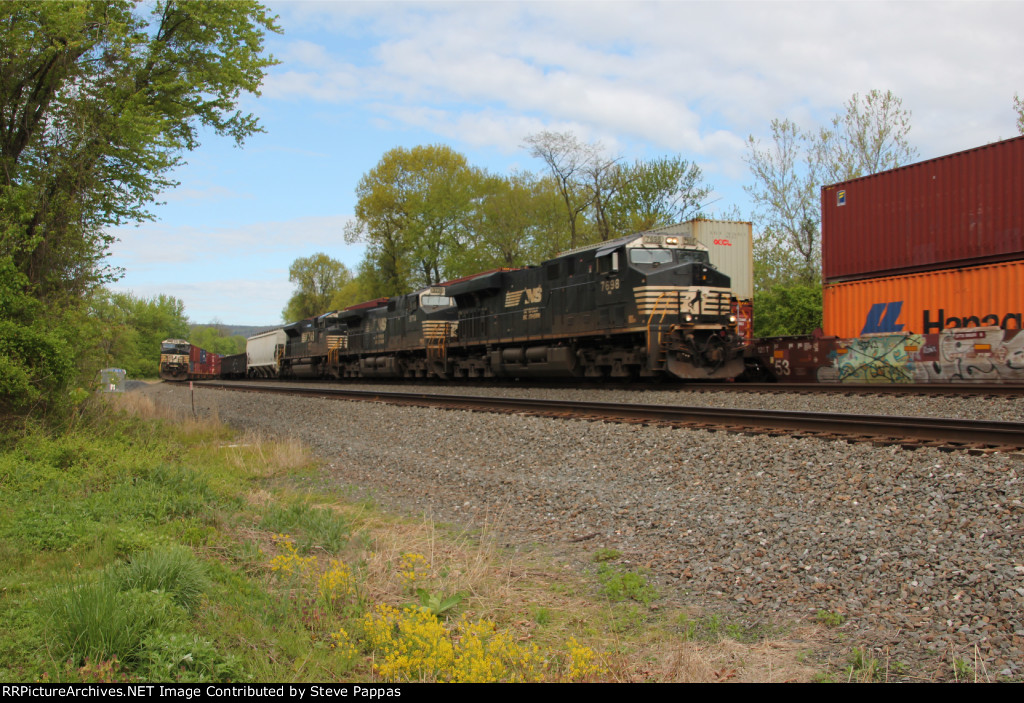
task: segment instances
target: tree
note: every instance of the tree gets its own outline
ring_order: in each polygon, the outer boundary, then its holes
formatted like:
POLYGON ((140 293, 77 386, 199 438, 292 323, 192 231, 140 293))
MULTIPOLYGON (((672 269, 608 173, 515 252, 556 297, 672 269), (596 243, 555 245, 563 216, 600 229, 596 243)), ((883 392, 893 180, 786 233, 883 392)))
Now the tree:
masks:
POLYGON ((333 297, 337 291, 352 280, 352 275, 342 263, 322 253, 317 253, 309 257, 300 257, 293 262, 289 269, 289 281, 297 286, 282 314, 283 319, 289 323, 322 314, 329 311, 333 297))
POLYGON ((754 302, 755 311, 754 320, 754 333, 756 337, 790 336, 795 335, 809 335, 822 326, 822 290, 819 285, 791 284, 776 287, 769 291, 760 291, 755 293, 754 302))
POLYGON ((703 175, 699 166, 678 156, 670 156, 648 161, 637 161, 632 165, 623 165, 621 156, 606 156, 600 142, 584 143, 570 133, 543 132, 527 137, 525 141, 532 155, 543 160, 548 166, 563 203, 563 221, 567 223, 569 235, 568 249, 594 240, 605 241, 634 232, 683 221, 696 215, 712 189, 703 182, 703 175))
POLYGON ((455 275, 466 275, 491 268, 524 266, 552 256, 566 247, 567 242, 561 234, 561 204, 552 179, 538 177, 528 171, 507 176, 486 175, 481 184, 471 223, 473 237, 461 251, 461 258, 453 268, 455 275))
POLYGON ((89 338, 95 340, 101 354, 97 361, 99 366, 113 366, 124 368, 131 377, 157 378, 161 341, 170 338, 190 339, 190 330, 183 302, 176 297, 160 294, 150 299, 136 297, 132 293, 113 292, 100 288, 88 300, 88 317, 86 322, 89 338))
POLYGON ((699 213, 704 202, 711 193, 711 187, 703 182, 703 174, 699 166, 679 156, 667 156, 650 161, 637 161, 631 166, 621 166, 619 176, 620 186, 610 206, 614 228, 613 237, 690 220, 699 213))
POLYGON ((548 166, 564 205, 564 217, 569 235, 568 247, 573 249, 583 243, 581 224, 584 212, 590 207, 594 199, 594 192, 590 184, 591 179, 600 177, 603 170, 595 165, 598 160, 598 146, 581 142, 571 133, 543 131, 525 138, 525 146, 529 147, 531 155, 544 161, 548 166))
POLYGON ((390 150, 372 170, 361 178, 357 188, 356 221, 346 228, 345 237, 350 244, 359 241, 368 243, 368 256, 379 272, 380 287, 374 294, 390 296, 410 292, 415 286, 436 283, 446 278, 449 260, 468 237, 467 223, 473 210, 475 194, 483 175, 469 166, 464 156, 444 145, 430 145, 407 149, 400 147, 390 150))
POLYGON ((755 278, 755 285, 788 283, 807 284, 820 280, 820 186, 906 165, 916 157, 918 152, 907 141, 911 113, 902 107, 902 101, 891 92, 873 90, 863 97, 855 93, 846 104, 844 112, 833 117, 830 128, 822 128, 814 132, 804 132, 791 120, 773 120, 771 124, 771 143, 765 148, 752 135, 748 139, 747 161, 755 182, 745 188, 755 205, 755 219, 762 231, 754 250, 763 256, 755 262, 755 272, 760 264, 762 275, 755 278))
POLYGON ((74 377, 73 347, 65 326, 56 323, 61 321, 54 316, 46 314, 44 306, 36 299, 26 293, 27 279, 17 268, 10 257, 0 257, 0 429, 9 429, 18 418, 32 411, 40 414, 44 413, 66 396, 65 392, 74 377))
POLYGON ((819 165, 811 150, 807 149, 808 136, 791 121, 774 119, 771 124, 772 143, 769 147, 762 149, 759 142, 752 136, 748 138, 749 153, 746 160, 754 177, 754 186, 744 186, 755 206, 756 216, 767 240, 761 243, 762 252, 781 250, 779 258, 789 263, 788 270, 779 272, 781 279, 804 283, 816 281, 820 274, 820 198, 818 194, 819 165))
POLYGON ((1017 113, 1017 127, 1020 133, 1024 136, 1024 100, 1021 99, 1019 95, 1015 94, 1014 99, 1014 109, 1017 113))
POLYGON ((82 295, 93 285, 118 276, 101 262, 111 239, 105 227, 152 217, 148 208, 160 192, 175 185, 169 174, 186 152, 199 146, 199 130, 206 128, 240 143, 259 129, 255 118, 236 109, 241 92, 257 93, 266 68, 276 62, 262 53, 264 31, 279 31, 266 9, 254 2, 183 2, 163 0, 152 5, 121 0, 85 2, 0 2, 0 255, 9 256, 35 293, 45 299, 82 295), (135 10, 152 7, 148 16, 135 10))
POLYGON ((832 129, 823 128, 819 131, 814 146, 823 184, 840 182, 906 165, 917 158, 918 151, 907 142, 907 135, 910 130, 910 112, 902 108, 902 100, 889 91, 883 93, 876 89, 862 97, 855 93, 845 105, 845 112, 832 118, 832 129))
POLYGON ((246 348, 246 338, 241 335, 227 335, 224 330, 212 325, 194 326, 190 328, 187 339, 194 345, 213 353, 224 355, 232 355, 245 352, 246 348))

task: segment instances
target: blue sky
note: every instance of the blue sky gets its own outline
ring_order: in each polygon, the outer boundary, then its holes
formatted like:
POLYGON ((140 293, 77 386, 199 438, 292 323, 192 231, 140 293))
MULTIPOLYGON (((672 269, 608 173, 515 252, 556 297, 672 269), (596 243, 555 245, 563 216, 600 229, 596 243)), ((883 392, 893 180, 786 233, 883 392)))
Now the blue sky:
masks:
POLYGON ((496 172, 544 169, 521 146, 526 135, 543 130, 569 131, 629 160, 677 154, 698 163, 715 191, 708 215, 738 207, 746 218, 751 210, 742 187, 751 183, 745 160, 747 136, 766 137, 772 118, 790 118, 808 129, 826 123, 856 91, 893 90, 913 114, 910 139, 923 160, 1017 135, 1012 96, 1024 92, 1024 2, 490 2, 400 3, 318 1, 269 3, 285 33, 268 37, 268 48, 282 63, 270 71, 260 97, 245 97, 241 107, 258 115, 266 132, 250 138, 242 150, 210 134, 175 175, 180 184, 153 209, 158 221, 118 228, 110 262, 126 268, 126 276, 111 288, 149 297, 162 292, 182 299, 193 323, 275 325, 292 291, 287 269, 294 259, 322 251, 354 268, 362 256, 361 246, 345 244, 341 233, 353 214, 357 181, 392 147, 443 143, 464 154, 471 164, 496 172))

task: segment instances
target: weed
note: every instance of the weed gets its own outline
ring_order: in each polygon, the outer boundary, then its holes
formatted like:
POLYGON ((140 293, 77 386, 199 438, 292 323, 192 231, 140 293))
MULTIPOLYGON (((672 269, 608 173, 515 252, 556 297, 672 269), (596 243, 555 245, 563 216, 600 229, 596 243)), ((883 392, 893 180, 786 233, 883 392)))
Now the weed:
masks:
POLYGON ((194 612, 209 584, 205 568, 188 549, 178 546, 166 546, 140 553, 134 556, 129 563, 114 568, 110 575, 115 587, 123 591, 135 589, 142 591, 160 591, 168 593, 174 602, 190 614, 194 612))
POLYGON ((628 599, 647 605, 660 597, 657 589, 650 584, 644 574, 617 569, 608 564, 602 564, 598 570, 597 578, 601 584, 600 592, 614 602, 620 602, 628 599))
POLYGON ((137 660, 142 652, 145 638, 160 628, 172 629, 186 619, 185 611, 175 604, 169 594, 158 591, 120 590, 116 581, 105 575, 94 581, 72 579, 59 586, 49 597, 49 608, 52 620, 52 628, 59 654, 79 664, 87 660, 102 661, 116 657, 122 662, 131 663, 137 660))
POLYGON ((440 618, 449 618, 455 614, 455 610, 458 606, 467 596, 462 593, 456 593, 446 597, 439 593, 432 593, 426 589, 421 588, 416 591, 420 601, 420 607, 435 617, 440 618))
POLYGON ((296 534, 296 543, 299 550, 306 555, 316 548, 331 554, 337 553, 347 544, 350 534, 350 528, 336 512, 328 508, 310 506, 303 502, 295 502, 285 507, 274 505, 268 507, 262 518, 261 527, 279 533, 296 534))
POLYGON ((976 681, 976 673, 974 668, 968 660, 958 657, 953 659, 953 670, 954 680, 959 682, 964 681, 976 681))
POLYGON ((173 681, 181 683, 232 682, 247 680, 238 657, 221 654, 211 642, 193 634, 157 631, 148 636, 143 644, 143 660, 139 668, 140 673, 147 681, 173 681))
POLYGON ((883 681, 885 677, 885 673, 879 660, 870 655, 864 648, 856 647, 852 651, 848 659, 848 665, 845 670, 847 681, 865 683, 883 681))
POLYGON ((593 557, 593 562, 601 563, 618 559, 622 553, 617 550, 609 548, 603 548, 596 551, 593 557))
POLYGON ((818 609, 816 616, 816 620, 820 623, 828 627, 840 627, 845 621, 845 616, 840 613, 821 609, 818 609))
POLYGON ((539 606, 532 610, 532 616, 534 621, 539 625, 543 626, 551 623, 552 617, 550 610, 547 607, 539 606))
POLYGON ((430 565, 425 556, 418 553, 402 553, 399 569, 399 578, 404 585, 411 590, 415 590, 415 584, 429 578, 430 569, 430 565))

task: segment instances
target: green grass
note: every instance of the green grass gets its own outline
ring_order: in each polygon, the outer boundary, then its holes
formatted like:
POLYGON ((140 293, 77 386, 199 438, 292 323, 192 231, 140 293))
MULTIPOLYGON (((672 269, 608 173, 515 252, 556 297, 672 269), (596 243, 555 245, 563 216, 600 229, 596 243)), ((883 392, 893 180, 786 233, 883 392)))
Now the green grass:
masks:
MULTIPOLYGON (((669 671, 659 678, 648 672, 646 662, 681 640, 671 609, 651 606, 661 596, 644 572, 610 563, 621 556, 616 550, 598 550, 595 579, 551 567, 540 549, 516 554, 500 551, 489 535, 445 532, 434 524, 389 517, 367 502, 305 488, 317 474, 306 450, 293 444, 238 437, 214 421, 164 421, 102 409, 83 416, 77 426, 48 433, 38 430, 0 445, 0 682, 96 682, 381 681, 379 656, 368 644, 365 615, 379 604, 410 605, 433 614, 450 629, 464 622, 494 622, 495 633, 509 632, 507 643, 538 645, 549 680, 690 680, 693 675, 669 671), (584 641, 605 647, 592 669, 573 657, 584 641), (408 555, 420 554, 413 580, 399 568, 408 555)), ((729 632, 731 624, 700 625, 729 632)))
POLYGON ((603 562, 598 568, 597 577, 601 585, 600 592, 614 602, 632 600, 647 606, 661 596, 655 587, 650 584, 645 574, 615 567, 603 562))

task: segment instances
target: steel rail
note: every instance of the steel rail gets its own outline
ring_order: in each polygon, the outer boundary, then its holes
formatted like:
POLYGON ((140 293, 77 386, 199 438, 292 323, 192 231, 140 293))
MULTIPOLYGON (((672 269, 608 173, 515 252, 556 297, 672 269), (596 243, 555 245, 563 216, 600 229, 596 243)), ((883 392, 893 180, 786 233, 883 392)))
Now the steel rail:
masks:
POLYGON ((771 430, 795 432, 900 444, 910 441, 945 447, 1019 449, 1024 448, 1024 423, 943 418, 867 415, 840 415, 817 412, 638 404, 454 395, 413 392, 360 391, 347 389, 269 384, 199 382, 198 386, 231 390, 281 393, 347 400, 511 413, 536 414, 576 419, 655 423, 732 431, 771 430))
POLYGON ((835 383, 737 382, 735 383, 690 383, 677 385, 671 390, 685 390, 741 392, 747 392, 863 394, 888 394, 962 396, 991 395, 1024 397, 1024 383, 1007 383, 997 384, 964 382, 960 383, 911 384, 893 383, 835 383))

